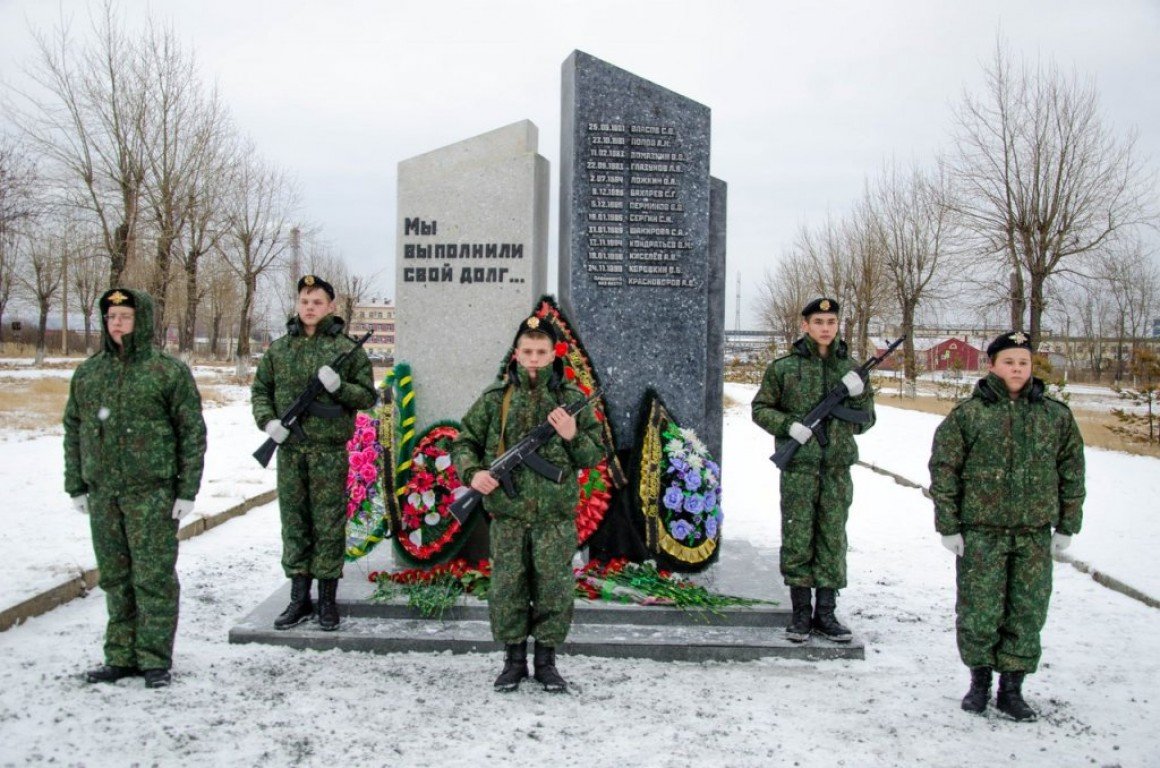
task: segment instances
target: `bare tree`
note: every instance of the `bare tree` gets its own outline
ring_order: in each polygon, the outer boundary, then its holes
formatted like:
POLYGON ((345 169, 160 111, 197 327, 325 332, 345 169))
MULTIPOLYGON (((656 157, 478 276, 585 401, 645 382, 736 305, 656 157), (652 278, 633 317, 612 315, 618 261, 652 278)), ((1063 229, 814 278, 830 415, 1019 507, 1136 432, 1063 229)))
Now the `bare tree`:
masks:
POLYGON ((872 350, 869 335, 872 319, 880 319, 893 302, 888 272, 886 268, 886 249, 879 233, 880 227, 875 217, 868 189, 842 228, 843 246, 838 255, 840 268, 845 274, 848 304, 844 310, 847 324, 846 339, 852 343, 856 357, 865 358, 872 350))
POLYGON ((88 211, 99 224, 108 261, 108 284, 119 284, 136 245, 145 174, 147 88, 138 48, 122 28, 111 1, 107 0, 92 20, 93 41, 79 44, 64 21, 49 34, 34 32, 38 53, 27 73, 41 92, 24 94, 25 105, 16 116, 30 144, 52 165, 61 183, 59 190, 66 205, 88 211))
POLYGON ((223 338, 229 335, 227 324, 227 318, 237 317, 241 299, 238 289, 236 275, 219 254, 214 253, 208 261, 207 268, 203 272, 204 278, 199 281, 199 286, 204 288, 201 294, 201 300, 208 300, 210 317, 208 331, 209 354, 216 359, 224 358, 223 347, 223 338))
POLYGON ((921 304, 937 291, 941 271, 945 267, 951 227, 947 183, 941 170, 930 176, 915 167, 904 173, 892 164, 880 176, 871 203, 876 231, 882 241, 885 267, 893 288, 893 297, 901 317, 901 333, 905 335, 904 349, 904 378, 913 385, 916 380, 917 370, 914 347, 914 329, 916 312, 921 304))
POLYGON ((794 250, 786 254, 772 271, 767 271, 759 287, 758 304, 762 327, 771 332, 775 339, 774 347, 779 339, 788 343, 795 339, 800 332, 801 310, 817 293, 809 262, 800 251, 794 250))
POLYGON ((98 245, 99 236, 81 239, 80 247, 71 260, 68 277, 74 309, 82 316, 86 354, 92 354, 94 337, 93 328, 94 313, 98 299, 104 291, 107 275, 107 265, 98 245))
POLYGON ((38 315, 34 364, 39 365, 43 363, 46 354, 47 322, 54 300, 62 286, 63 278, 62 262, 67 257, 67 251, 76 245, 70 241, 70 233, 57 231, 48 233, 35 233, 28 237, 21 238, 20 247, 26 249, 27 255, 23 262, 23 267, 18 277, 20 287, 28 299, 36 305, 38 315))
POLYGON ((22 234, 26 234, 41 207, 35 192, 36 180, 35 167, 26 150, 11 139, 3 138, 0 142, 0 339, 2 339, 2 320, 13 294, 17 279, 20 252, 18 242, 22 234))
POLYGON ((185 275, 187 297, 192 295, 195 301, 187 306, 178 332, 183 351, 188 351, 196 316, 197 291, 188 289, 191 281, 196 282, 198 260, 220 237, 221 176, 232 145, 232 127, 215 90, 207 92, 199 77, 194 56, 181 48, 172 29, 151 25, 142 40, 143 57, 149 85, 147 96, 149 127, 145 132, 147 177, 144 192, 154 236, 154 262, 149 289, 155 300, 157 342, 162 343, 169 318, 167 309, 174 264, 181 264, 185 275), (186 229, 197 229, 186 237, 186 229))
POLYGON ((1053 276, 1071 268, 1078 258, 1104 247, 1149 218, 1146 200, 1153 186, 1153 174, 1142 171, 1134 156, 1134 136, 1116 137, 1101 121, 1095 89, 1090 83, 1063 76, 1054 66, 1032 68, 1025 64, 1012 65, 1001 41, 991 64, 985 69, 986 87, 981 97, 966 93, 957 112, 958 121, 956 176, 960 189, 958 211, 975 240, 976 252, 994 257, 1010 271, 1012 326, 1023 329, 1025 322, 1034 347, 1040 342, 1046 282, 1053 276))
POLYGON ((240 280, 242 293, 237 343, 235 355, 240 372, 244 371, 250 352, 250 337, 255 297, 259 278, 278 265, 290 246, 291 215, 296 206, 297 195, 290 181, 279 171, 268 166, 255 156, 252 149, 241 156, 234 178, 234 185, 228 205, 228 230, 220 245, 225 262, 240 280))

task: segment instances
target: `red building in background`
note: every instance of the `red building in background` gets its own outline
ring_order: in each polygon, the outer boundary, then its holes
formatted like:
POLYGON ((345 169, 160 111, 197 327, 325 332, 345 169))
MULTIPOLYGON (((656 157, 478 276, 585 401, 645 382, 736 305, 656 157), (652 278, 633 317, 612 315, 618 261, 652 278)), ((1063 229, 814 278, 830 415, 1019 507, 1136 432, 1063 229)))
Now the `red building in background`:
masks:
MULTIPOLYGON (((986 359, 984 351, 974 346, 964 339, 952 337, 937 342, 933 339, 916 339, 914 343, 916 358, 921 372, 957 370, 967 374, 978 372, 985 368, 986 359)), ((903 356, 900 348, 882 363, 878 370, 885 371, 901 370, 903 363, 903 356)), ((874 339, 875 355, 881 355, 885 349, 885 340, 874 339)))
POLYGON ((973 372, 980 369, 981 362, 984 358, 984 352, 964 340, 951 337, 925 350, 925 370, 932 371, 959 370, 965 372, 973 372))

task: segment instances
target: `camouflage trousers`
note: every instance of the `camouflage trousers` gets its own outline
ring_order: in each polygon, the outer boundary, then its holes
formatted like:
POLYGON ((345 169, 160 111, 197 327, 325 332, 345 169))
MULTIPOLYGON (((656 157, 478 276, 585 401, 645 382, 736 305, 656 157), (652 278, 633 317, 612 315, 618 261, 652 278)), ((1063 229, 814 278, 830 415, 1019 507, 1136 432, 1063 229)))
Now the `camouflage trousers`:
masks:
POLYGON ((178 521, 171 519, 175 496, 170 488, 142 490, 128 495, 91 491, 89 501, 91 534, 99 572, 99 585, 105 593, 108 618, 104 648, 105 664, 145 669, 170 669, 179 608, 179 586, 176 569, 178 521))
POLYGON ((801 471, 783 471, 780 475, 781 544, 780 567, 786 585, 805 587, 845 588, 847 581, 846 553, 847 549, 846 523, 853 496, 852 482, 849 467, 825 468, 812 467, 801 471))
POLYGON ((344 446, 320 448, 281 447, 278 451, 277 482, 283 548, 282 565, 286 576, 307 575, 320 579, 342 578, 346 539, 346 483, 349 465, 348 454, 344 446))
POLYGON ((964 555, 957 559, 957 582, 956 623, 958 647, 962 661, 970 668, 988 666, 1001 671, 1035 672, 1041 655, 1040 633, 1045 623, 1052 588, 1051 531, 1046 527, 1040 530, 1013 534, 996 530, 964 530, 963 535, 965 547, 964 555))
POLYGON ((490 526, 491 585, 488 594, 490 621, 494 640, 506 644, 521 643, 530 635, 535 637, 537 644, 554 647, 563 644, 572 621, 575 585, 571 564, 576 547, 576 529, 573 521, 528 524, 517 520, 495 519, 490 526))

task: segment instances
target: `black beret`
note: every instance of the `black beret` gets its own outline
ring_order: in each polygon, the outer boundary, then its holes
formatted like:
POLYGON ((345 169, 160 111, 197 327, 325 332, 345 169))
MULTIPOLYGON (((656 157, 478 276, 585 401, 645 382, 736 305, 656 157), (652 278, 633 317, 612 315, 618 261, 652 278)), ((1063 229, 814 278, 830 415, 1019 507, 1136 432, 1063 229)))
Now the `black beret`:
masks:
POLYGON ((325 291, 332 302, 335 298, 336 294, 332 285, 320 277, 312 274, 307 274, 300 278, 297 285, 298 292, 301 292, 304 288, 308 288, 312 289, 319 288, 325 291))
POLYGON ((536 332, 546 334, 554 345, 558 340, 556 331, 552 323, 535 315, 531 315, 522 321, 516 334, 515 341, 517 344, 520 337, 530 332, 536 332))
POLYGON ((987 357, 992 360, 1001 352, 1007 349, 1016 348, 1026 349, 1031 352, 1030 337, 1022 331, 1011 331, 1003 334, 999 336, 989 344, 986 350, 987 357))
POLYGON ((840 306, 837 301, 823 297, 814 300, 805 306, 801 312, 802 318, 807 318, 816 313, 828 313, 839 314, 840 306))
POLYGON ((106 315, 109 309, 114 306, 121 307, 137 308, 134 294, 127 289, 113 288, 104 293, 99 300, 99 307, 101 316, 106 315))

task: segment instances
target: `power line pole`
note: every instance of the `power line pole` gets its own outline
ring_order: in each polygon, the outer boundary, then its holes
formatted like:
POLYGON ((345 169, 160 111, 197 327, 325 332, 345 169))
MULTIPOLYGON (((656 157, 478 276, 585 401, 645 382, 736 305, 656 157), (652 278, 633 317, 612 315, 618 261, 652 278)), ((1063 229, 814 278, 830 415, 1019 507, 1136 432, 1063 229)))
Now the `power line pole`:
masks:
POLYGON ((737 274, 737 283, 735 309, 735 331, 740 331, 741 315, 741 284, 742 276, 739 271, 737 274))

